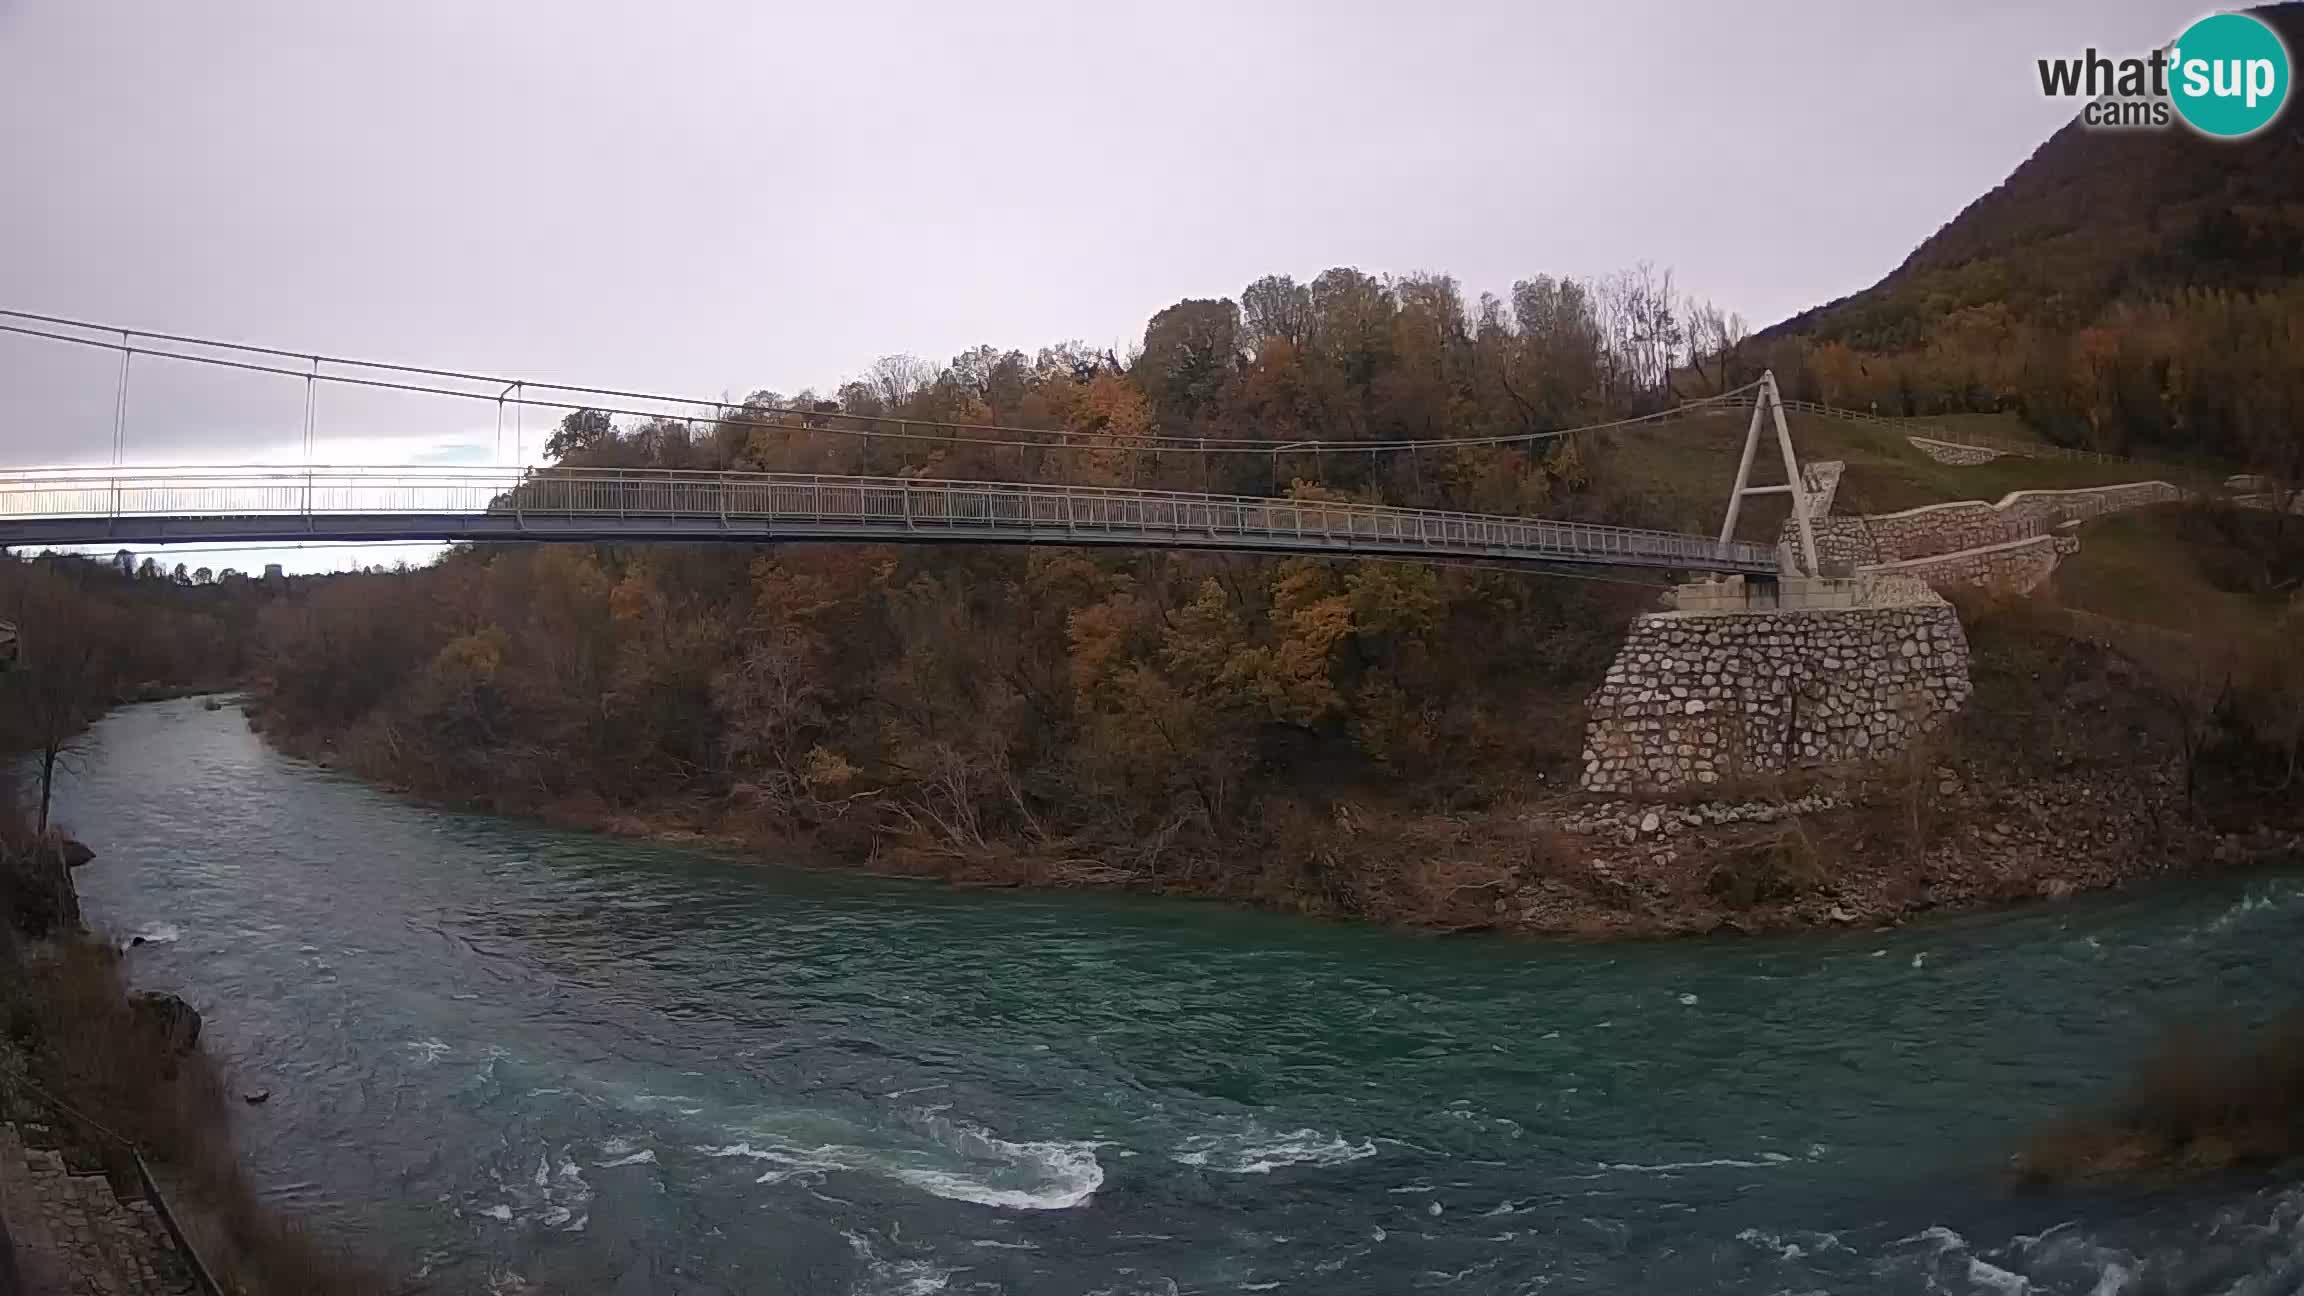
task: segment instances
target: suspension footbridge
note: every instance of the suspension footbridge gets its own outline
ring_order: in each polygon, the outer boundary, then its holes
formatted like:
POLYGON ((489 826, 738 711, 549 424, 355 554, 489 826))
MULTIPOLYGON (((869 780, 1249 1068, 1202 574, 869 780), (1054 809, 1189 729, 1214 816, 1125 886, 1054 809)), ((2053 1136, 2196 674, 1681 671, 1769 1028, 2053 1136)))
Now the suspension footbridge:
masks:
POLYGON ((298 473, 168 469, 96 474, 68 471, 0 473, 0 546, 338 541, 676 541, 1039 544, 1472 559, 1761 573, 1777 570, 1773 547, 1662 531, 1362 504, 1060 485, 776 474, 564 469, 503 471, 329 468, 298 473))
MULTIPOLYGON (((138 358, 283 377, 304 385, 304 453, 311 456, 323 433, 315 411, 324 385, 495 403, 500 430, 506 409, 593 410, 789 437, 843 437, 1000 455, 1057 477, 1081 457, 1197 456, 1203 478, 1217 456, 1269 456, 1276 484, 1284 461, 1392 454, 1418 457, 1460 448, 1512 446, 1675 416, 1671 412, 1587 429, 1411 442, 1336 442, 1142 436, 1120 439, 1060 430, 924 423, 818 409, 785 410, 326 357, 0 311, 0 333, 119 354, 112 466, 0 469, 0 547, 357 542, 721 541, 743 543, 843 542, 1092 546, 1467 560, 1768 575, 1782 568, 1776 547, 1732 540, 1734 513, 1719 536, 1350 501, 1164 490, 1046 480, 946 480, 927 477, 569 467, 126 467, 131 364, 138 358)), ((1753 384, 1753 438, 1775 386, 1753 384)), ((1799 487, 1747 487, 1752 446, 1732 497, 1765 492, 1799 487)))

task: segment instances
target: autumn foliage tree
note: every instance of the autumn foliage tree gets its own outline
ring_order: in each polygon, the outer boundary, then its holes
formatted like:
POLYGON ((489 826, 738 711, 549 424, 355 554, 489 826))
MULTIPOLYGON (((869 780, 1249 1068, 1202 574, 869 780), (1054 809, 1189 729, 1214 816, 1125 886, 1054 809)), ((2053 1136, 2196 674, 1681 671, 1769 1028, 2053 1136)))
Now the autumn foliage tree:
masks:
MULTIPOLYGON (((330 577, 264 610, 260 639, 274 722, 285 737, 327 738, 356 765, 424 794, 484 806, 610 821, 628 813, 673 814, 933 868, 982 868, 1016 855, 1140 878, 1217 878, 1243 845, 1275 831, 1274 807, 1350 798, 1482 798, 1574 761, 1573 726, 1526 724, 1523 698, 1588 674, 1610 645, 1572 627, 1618 622, 1642 595, 1606 586, 1543 584, 1492 571, 1146 552, 604 545, 461 550, 422 572, 330 577)), ((1578 510, 1591 480, 1567 444, 1349 453, 1352 442, 1409 443, 1543 431, 1671 400, 1670 375, 1693 359, 1661 277, 1639 273, 1606 285, 1539 276, 1474 302, 1447 276, 1380 277, 1341 267, 1304 282, 1272 275, 1233 300, 1189 300, 1157 313, 1127 359, 1069 344, 1027 352, 976 346, 938 367, 890 356, 833 399, 763 392, 709 424, 674 425, 580 412, 564 420, 550 448, 568 466, 705 468, 1038 480, 1455 505, 1501 511, 1578 510), (995 421, 1045 433, 994 446, 855 435, 891 421, 995 421), (1195 454, 1199 437, 1272 450, 1195 454)))
MULTIPOLYGON (((361 768, 432 797, 611 824, 635 814, 768 838, 800 838, 886 866, 1016 877, 1053 869, 1359 907, 1427 904, 1401 876, 1352 876, 1306 842, 1357 821, 1346 807, 1380 803, 1411 814, 1475 807, 1573 773, 1581 744, 1575 707, 1649 590, 1457 567, 1165 552, 854 545, 664 545, 467 548, 418 573, 332 578, 266 610, 260 651, 282 735, 330 740, 361 768)), ((1884 360, 1845 344, 1746 338, 1739 323, 1646 267, 1592 281, 1539 275, 1473 298, 1446 275, 1378 276, 1350 268, 1257 279, 1238 298, 1185 300, 1156 314, 1130 357, 1065 343, 1034 352, 975 346, 941 367, 889 356, 831 398, 765 392, 696 426, 572 416, 557 443, 562 464, 1012 480, 1356 500, 1619 520, 1638 503, 1583 437, 1474 446, 1439 442, 1548 434, 1749 380, 1765 364, 1803 392, 1845 403, 1939 400, 1920 361, 1884 360), (1006 431, 976 442, 915 439, 907 427, 996 420, 1006 431)), ((2097 400, 2114 435, 2142 410, 2138 373, 2152 375, 2160 415, 2278 444, 2274 422, 2220 403, 2233 382, 2279 387, 2263 367, 2291 341, 2262 304, 2209 296, 2111 322, 2093 397, 2079 390, 2073 354, 2048 364, 2048 342, 1998 348, 1993 318, 1976 316, 1931 360, 1963 392, 2021 389, 2040 402, 2097 400)))
POLYGON ((68 765, 86 726, 144 685, 224 684, 239 675, 260 592, 197 585, 158 576, 158 563, 122 552, 108 563, 67 556, 22 560, 0 553, 0 620, 14 624, 19 637, 15 657, 0 673, 0 758, 26 752, 32 757, 31 817, 38 832, 49 830, 56 776, 68 765))

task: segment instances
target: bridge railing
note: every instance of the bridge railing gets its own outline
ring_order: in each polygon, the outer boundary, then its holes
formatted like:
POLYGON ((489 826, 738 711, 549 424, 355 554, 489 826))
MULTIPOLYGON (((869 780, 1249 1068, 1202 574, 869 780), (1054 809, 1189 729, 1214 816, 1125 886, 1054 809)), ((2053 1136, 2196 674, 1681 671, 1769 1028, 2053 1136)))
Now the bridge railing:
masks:
POLYGON ((518 473, 467 475, 410 474, 402 470, 322 469, 296 473, 226 469, 126 470, 118 474, 42 471, 12 473, 0 478, 0 517, 27 518, 91 516, 256 516, 354 512, 368 513, 485 512, 496 498, 520 485, 518 473))
POLYGON ((487 470, 329 467, 306 470, 215 468, 33 470, 0 475, 0 519, 297 518, 392 515, 477 516, 525 527, 530 519, 675 519, 738 525, 748 534, 777 534, 779 527, 877 536, 913 532, 964 540, 972 533, 1097 536, 1201 544, 1230 537, 1311 548, 1476 552, 1600 562, 1616 557, 1656 565, 1760 571, 1775 565, 1771 547, 1661 531, 1348 502, 1141 490, 1135 488, 789 474, 597 469, 487 470))

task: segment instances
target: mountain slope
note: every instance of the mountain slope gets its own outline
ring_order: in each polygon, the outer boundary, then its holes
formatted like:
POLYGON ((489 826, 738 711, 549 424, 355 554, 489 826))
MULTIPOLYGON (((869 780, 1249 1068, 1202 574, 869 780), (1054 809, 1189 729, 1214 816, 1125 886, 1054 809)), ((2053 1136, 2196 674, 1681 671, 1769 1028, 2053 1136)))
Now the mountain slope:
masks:
MULTIPOLYGON (((1971 203, 1876 286, 1795 316, 1761 334, 1762 338, 1800 336, 1878 353, 1920 347, 1951 315, 1964 310, 2004 310, 2009 320, 2065 332, 2086 325, 2115 299, 2166 297, 2184 289, 2263 289, 2304 276, 2304 109, 2292 102, 2273 126, 2247 141, 2205 140, 2179 124, 2160 131, 2090 131, 2074 120, 2056 133, 2000 185, 1971 203)), ((2293 1, 2252 10, 2280 30, 2292 51, 2304 49, 2304 3, 2293 1)))

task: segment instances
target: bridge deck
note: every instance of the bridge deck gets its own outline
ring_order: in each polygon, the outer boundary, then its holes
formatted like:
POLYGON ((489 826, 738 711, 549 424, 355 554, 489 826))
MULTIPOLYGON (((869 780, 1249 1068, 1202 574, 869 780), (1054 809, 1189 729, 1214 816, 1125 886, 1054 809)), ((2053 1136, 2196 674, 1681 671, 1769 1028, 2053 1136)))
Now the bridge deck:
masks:
POLYGON ((48 470, 0 474, 0 546, 155 544, 174 542, 735 540, 1096 545, 1349 555, 1400 555, 1755 573, 1777 571, 1774 548, 1691 535, 1572 522, 1330 502, 1059 485, 766 474, 553 469, 529 471, 326 468, 303 472, 258 469, 48 470))

